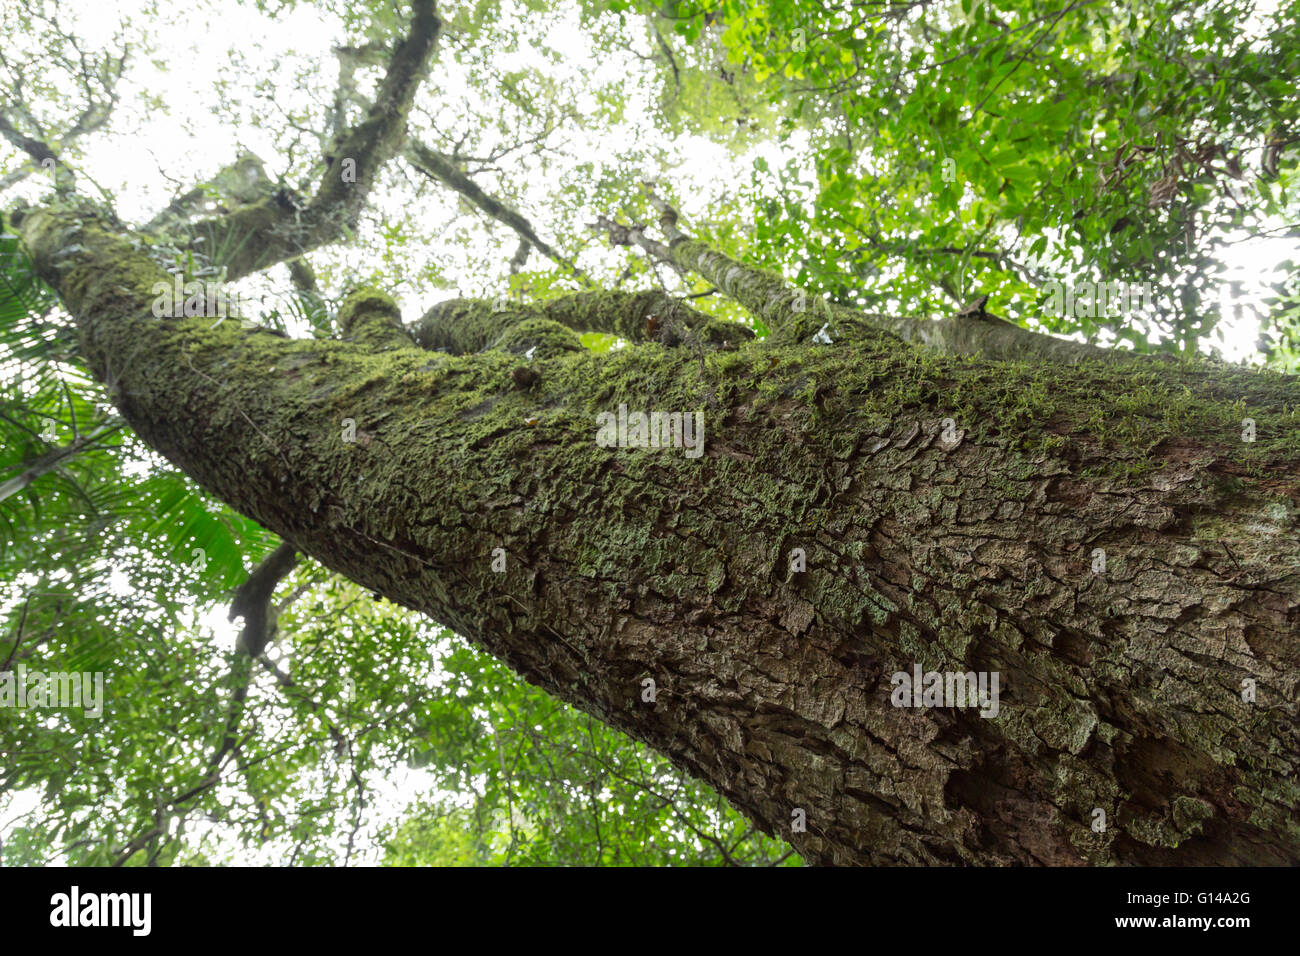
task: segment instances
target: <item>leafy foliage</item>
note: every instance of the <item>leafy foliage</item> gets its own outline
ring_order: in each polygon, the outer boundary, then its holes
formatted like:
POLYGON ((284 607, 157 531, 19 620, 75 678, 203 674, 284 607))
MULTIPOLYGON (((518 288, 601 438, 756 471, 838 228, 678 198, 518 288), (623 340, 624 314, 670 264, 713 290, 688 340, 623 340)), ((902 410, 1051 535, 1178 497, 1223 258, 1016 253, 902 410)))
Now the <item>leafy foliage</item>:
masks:
POLYGON ((980 293, 989 292, 999 312, 1029 325, 1095 340, 1123 339, 1139 350, 1194 351, 1217 325, 1218 251, 1239 232, 1297 219, 1294 195, 1300 37, 1296 3, 1282 3, 1269 14, 1247 0, 1206 5, 1136 0, 1119 7, 1084 3, 983 2, 851 6, 726 0, 720 3, 676 4, 675 30, 693 43, 716 34, 735 71, 765 80, 772 103, 794 104, 782 123, 782 139, 798 147, 779 168, 756 156, 748 199, 758 213, 753 241, 737 251, 791 273, 797 282, 844 304, 915 314, 948 314, 980 293), (1143 315, 1053 315, 1043 307, 1051 281, 1153 283, 1158 306, 1143 315))
MULTIPOLYGON (((337 334, 331 307, 358 280, 399 291, 417 315, 437 293, 543 299, 585 287, 667 287, 721 318, 745 318, 699 281, 656 268, 633 250, 610 250, 587 224, 600 214, 655 221, 639 183, 650 177, 683 209, 685 227, 732 255, 780 271, 810 292, 872 311, 942 314, 987 291, 997 312, 1033 328, 1145 350, 1204 350, 1217 326, 1223 248, 1270 231, 1295 238, 1300 5, 1137 0, 1118 6, 1071 0, 826 5, 805 0, 465 0, 440 4, 442 47, 408 128, 501 202, 522 212, 588 279, 537 255, 512 270, 518 235, 467 200, 398 162, 387 168, 351 243, 311 254, 315 278, 283 296, 266 275, 244 282, 262 325, 323 337, 337 334), (1050 282, 1151 282, 1157 306, 1120 315, 1052 314, 1050 282)), ((279 631, 268 659, 250 665, 222 621, 234 590, 279 542, 268 532, 208 496, 135 440, 76 353, 76 332, 11 235, 0 235, 0 488, 0 660, 6 667, 107 673, 103 719, 77 709, 0 711, 0 838, 9 863, 382 862, 393 865, 797 864, 785 845, 757 833, 718 796, 637 743, 548 697, 457 638, 307 562, 278 589, 279 631)), ((156 210, 256 141, 276 189, 310 190, 342 120, 354 122, 380 79, 383 55, 357 68, 354 99, 336 96, 331 48, 303 52, 231 49, 203 107, 221 120, 221 135, 195 135, 192 102, 142 93, 137 106, 175 122, 196 152, 135 183, 156 210)), ((27 0, 0 33, 7 67, 46 63, 27 90, 35 130, 55 123, 84 64, 99 64, 80 92, 97 107, 111 99, 122 59, 81 55, 67 25, 27 0), (47 63, 36 24, 63 30, 47 63)), ((405 6, 387 1, 211 3, 198 8, 248 18, 250 36, 288 32, 306 10, 339 47, 385 54, 405 27, 405 6)), ((1294 371, 1300 361, 1300 285, 1291 262, 1280 265, 1260 347, 1272 364, 1294 371)), ((230 246, 192 257, 181 233, 148 240, 158 260, 189 275, 216 273, 230 246)), ((0 151, 0 186, 43 195, 26 155, 0 151)), ((166 20, 155 15, 129 25, 134 50, 165 45, 166 20)), ((619 346, 611 336, 582 337, 597 352, 619 346)))

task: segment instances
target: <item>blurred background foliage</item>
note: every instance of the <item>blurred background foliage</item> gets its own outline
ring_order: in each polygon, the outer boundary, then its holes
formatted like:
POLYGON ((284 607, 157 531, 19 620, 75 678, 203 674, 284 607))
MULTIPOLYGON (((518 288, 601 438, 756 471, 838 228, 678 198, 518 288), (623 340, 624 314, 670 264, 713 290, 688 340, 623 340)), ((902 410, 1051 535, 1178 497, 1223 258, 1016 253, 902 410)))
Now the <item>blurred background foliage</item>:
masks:
MULTIPOLYGON (((697 280, 653 267, 587 227, 601 213, 654 223, 638 184, 650 177, 681 208, 685 228, 828 299, 867 310, 941 315, 986 292, 995 312, 1033 328, 1143 351, 1213 350, 1228 320, 1259 330, 1254 361, 1294 372, 1300 360, 1300 280, 1296 272, 1300 4, 1068 1, 820 3, 815 0, 465 0, 438 5, 447 26, 409 131, 502 204, 519 212, 579 272, 538 253, 511 267, 519 236, 404 158, 389 167, 353 243, 312 254, 310 271, 277 267, 240 285, 259 322, 303 335, 335 335, 333 309, 349 282, 374 281, 404 298, 408 317, 451 295, 545 299, 594 284, 626 288, 663 287, 724 318, 744 318, 697 280), (1118 316, 1054 315, 1046 306, 1051 281, 1151 283, 1155 307, 1118 316), (1255 249, 1265 294, 1246 295, 1225 269, 1230 250, 1255 249)), ((69 709, 0 709, 0 860, 12 864, 387 863, 397 865, 797 865, 787 845, 754 832, 721 798, 646 748, 526 684, 459 638, 305 561, 277 589, 279 632, 264 660, 240 657, 226 615, 234 590, 280 542, 212 498, 138 442, 76 358, 74 330, 10 236, 0 248, 0 667, 105 673, 104 719, 69 709)), ((197 0, 187 14, 239 20, 248 37, 289 35, 305 15, 323 24, 328 43, 268 51, 252 43, 204 52, 226 60, 204 89, 204 111, 176 98, 203 83, 165 52, 176 17, 150 0, 90 39, 50 1, 0 0, 0 116, 17 135, 45 135, 91 191, 136 224, 255 145, 273 182, 305 193, 320 173, 338 117, 354 121, 382 66, 359 66, 352 100, 335 96, 336 47, 386 50, 405 29, 405 6, 391 1, 197 0), (95 150, 142 133, 159 117, 176 126, 131 176, 95 150), (215 147, 205 110, 222 131, 215 147)), ((52 185, 6 134, 0 137, 0 206, 46 198, 52 185)), ((588 348, 620 347, 610 336, 584 336, 588 348)), ((176 248, 158 240, 159 261, 176 259, 176 248)), ((220 264, 176 261, 188 273, 220 264)))

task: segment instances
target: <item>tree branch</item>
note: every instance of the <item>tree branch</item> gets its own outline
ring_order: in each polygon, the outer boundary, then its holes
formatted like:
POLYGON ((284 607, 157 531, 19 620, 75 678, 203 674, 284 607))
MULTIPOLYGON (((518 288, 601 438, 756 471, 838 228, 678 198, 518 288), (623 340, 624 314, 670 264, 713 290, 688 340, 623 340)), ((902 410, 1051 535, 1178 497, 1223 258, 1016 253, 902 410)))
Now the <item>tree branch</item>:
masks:
POLYGON ((959 355, 982 354, 989 358, 1010 360, 1034 357, 1069 363, 1090 360, 1113 362, 1146 357, 1057 338, 1029 330, 979 309, 942 319, 863 313, 827 302, 822 298, 788 286, 781 277, 754 266, 740 263, 680 230, 676 210, 654 194, 653 186, 645 184, 653 206, 660 212, 660 226, 669 241, 667 246, 644 237, 638 228, 623 227, 602 217, 599 224, 608 230, 614 244, 635 244, 659 258, 666 258, 680 269, 696 272, 784 338, 803 340, 821 335, 829 342, 848 335, 885 331, 907 341, 959 355))
POLYGON ((56 154, 52 148, 44 141, 21 133, 12 123, 4 113, 0 111, 0 135, 12 145, 29 156, 34 167, 53 171, 55 191, 62 193, 75 191, 75 173, 56 154))
POLYGON ((509 227, 539 251, 590 286, 590 280, 576 264, 562 255, 538 236, 530 222, 518 212, 486 193, 449 157, 420 142, 409 140, 404 149, 404 156, 417 171, 453 189, 492 218, 509 227))
POLYGON ((714 319, 691 308, 680 299, 657 290, 630 293, 604 290, 572 294, 525 307, 512 303, 506 309, 497 309, 491 301, 476 299, 456 299, 436 304, 414 325, 412 333, 418 345, 425 349, 464 354, 498 346, 510 328, 526 321, 545 320, 576 332, 592 332, 614 335, 631 342, 657 342, 668 347, 680 344, 719 344, 752 337, 752 330, 737 323, 714 319))
POLYGON ((63 463, 96 444, 101 439, 122 428, 124 423, 120 419, 113 418, 92 432, 80 435, 66 445, 54 449, 24 464, 20 473, 14 477, 0 484, 0 502, 26 488, 39 477, 60 467, 63 463))
POLYGON ((195 251, 219 250, 228 282, 347 236, 356 226, 382 166, 396 155, 405 137, 406 121, 441 27, 432 0, 412 0, 413 15, 408 35, 397 47, 375 99, 364 119, 342 136, 311 199, 305 202, 287 189, 236 211, 195 224, 195 243, 206 242, 195 251))
POLYGON ((275 622, 270 603, 275 588, 297 563, 295 546, 284 541, 252 571, 246 581, 237 588, 228 616, 229 621, 242 616, 244 623, 237 645, 251 657, 256 657, 262 653, 275 630, 275 622))
POLYGON ((374 289, 362 287, 355 290, 347 296, 339 310, 339 318, 345 340, 356 342, 377 351, 397 347, 412 347, 415 343, 410 333, 402 324, 400 310, 390 297, 374 289))

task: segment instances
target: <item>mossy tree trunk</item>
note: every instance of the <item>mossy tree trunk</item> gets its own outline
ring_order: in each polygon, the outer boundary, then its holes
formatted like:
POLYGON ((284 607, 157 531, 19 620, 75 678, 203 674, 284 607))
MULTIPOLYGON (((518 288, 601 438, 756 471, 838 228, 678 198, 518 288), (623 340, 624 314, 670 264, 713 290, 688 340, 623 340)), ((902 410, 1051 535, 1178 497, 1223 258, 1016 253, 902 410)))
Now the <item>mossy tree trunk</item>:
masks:
POLYGON ((330 568, 461 633, 543 688, 641 739, 714 786, 767 832, 782 835, 811 863, 1293 863, 1300 860, 1297 699, 1300 652, 1300 385, 1293 379, 1216 365, 1142 362, 999 362, 937 354, 862 323, 841 322, 829 344, 821 322, 762 342, 711 337, 670 347, 654 340, 598 356, 560 341, 576 323, 615 329, 645 315, 644 299, 586 297, 578 308, 521 311, 532 325, 504 346, 460 355, 418 348, 380 291, 350 298, 341 341, 297 341, 206 319, 153 319, 151 284, 167 278, 117 230, 89 218, 38 212, 21 222, 39 269, 78 321, 82 353, 137 434, 211 492, 330 568), (921 671, 998 673, 1001 705, 991 719, 965 707, 893 707, 891 674, 921 671), (634 410, 702 414, 705 450, 599 447, 598 414, 634 410))

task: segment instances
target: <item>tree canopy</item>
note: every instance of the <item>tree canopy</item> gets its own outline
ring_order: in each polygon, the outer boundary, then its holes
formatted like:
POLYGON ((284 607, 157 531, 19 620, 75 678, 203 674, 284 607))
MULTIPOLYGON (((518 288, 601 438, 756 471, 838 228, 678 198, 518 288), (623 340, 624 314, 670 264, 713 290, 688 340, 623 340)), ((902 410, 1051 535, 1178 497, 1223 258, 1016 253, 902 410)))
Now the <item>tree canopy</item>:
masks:
POLYGON ((185 282, 230 282, 244 326, 318 341, 360 335, 365 288, 386 288, 442 349, 467 351, 472 306, 441 326, 429 308, 441 300, 479 301, 486 315, 529 306, 574 329, 583 294, 658 293, 656 317, 581 333, 581 347, 602 355, 660 335, 659 314, 703 347, 777 335, 759 292, 736 289, 738 271, 801 291, 811 316, 865 313, 901 337, 931 342, 930 321, 978 311, 998 324, 971 349, 1053 349, 1060 340, 1165 362, 1230 360, 1291 376, 1300 364, 1297 173, 1300 114, 1300 5, 1294 2, 927 2, 486 0, 438 3, 434 52, 417 57, 422 4, 218 0, 69 10, 51 0, 0 0, 0 208, 8 213, 0 264, 0 671, 107 673, 103 715, 71 709, 0 709, 0 849, 6 862, 141 865, 248 861, 311 864, 795 865, 800 859, 782 839, 764 834, 713 789, 648 746, 532 686, 480 648, 305 557, 287 566, 280 537, 215 498, 139 439, 121 418, 113 368, 90 368, 60 297, 35 274, 20 223, 31 208, 90 209, 129 228, 138 251, 185 282), (248 241, 235 224, 253 223, 273 237, 281 217, 312 238, 301 256, 248 241), (690 237, 658 256, 653 227, 690 237), (269 593, 248 586, 281 556, 269 593), (348 216, 321 213, 324 198, 348 205, 348 216), (365 157, 382 149, 394 157, 372 172, 365 157), (243 645, 226 616, 242 608, 243 645))

